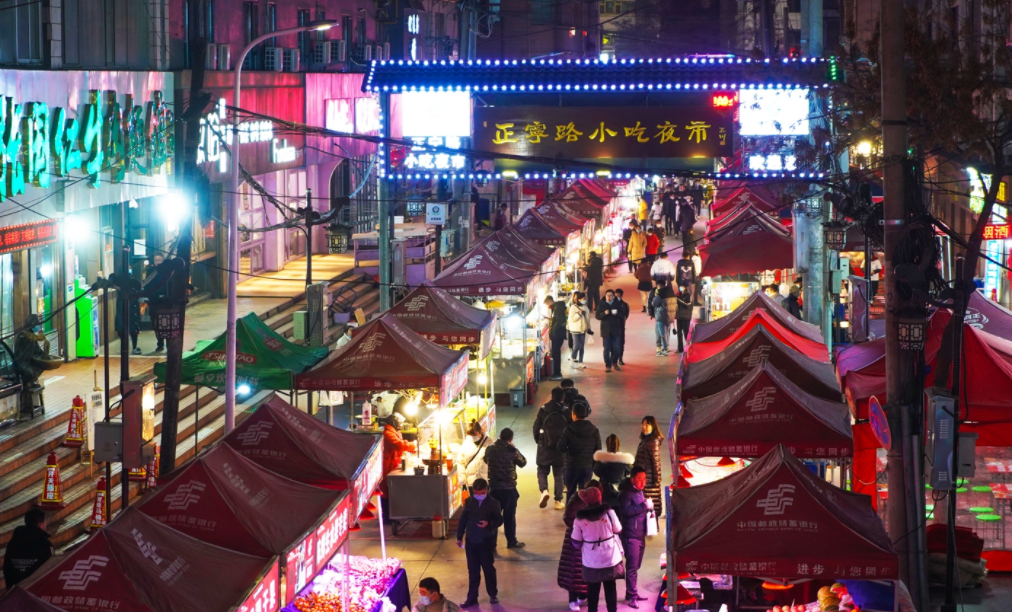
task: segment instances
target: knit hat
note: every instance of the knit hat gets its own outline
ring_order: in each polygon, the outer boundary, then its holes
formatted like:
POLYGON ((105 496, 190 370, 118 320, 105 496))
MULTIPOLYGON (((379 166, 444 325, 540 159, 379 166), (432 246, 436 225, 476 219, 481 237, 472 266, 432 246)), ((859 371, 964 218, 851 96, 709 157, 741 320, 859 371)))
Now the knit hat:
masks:
POLYGON ((602 503, 602 493, 600 489, 595 487, 589 487, 579 491, 578 494, 585 503, 589 505, 596 505, 602 503))
POLYGON ((795 285, 791 287, 789 291, 790 295, 800 295, 800 288, 795 285))

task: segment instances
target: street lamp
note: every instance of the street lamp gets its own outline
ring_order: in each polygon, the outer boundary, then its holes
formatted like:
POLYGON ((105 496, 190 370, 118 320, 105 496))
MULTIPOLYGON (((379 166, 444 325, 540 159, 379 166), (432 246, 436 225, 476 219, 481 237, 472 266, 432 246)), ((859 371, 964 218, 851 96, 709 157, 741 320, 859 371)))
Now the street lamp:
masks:
POLYGON ((333 20, 316 20, 306 25, 267 33, 252 40, 239 54, 234 70, 232 130, 230 164, 230 204, 228 214, 228 271, 226 344, 225 425, 226 433, 234 429, 236 388, 236 350, 237 290, 239 263, 238 213, 240 204, 239 188, 240 184, 239 133, 239 109, 241 105, 240 91, 242 66, 245 58, 253 48, 269 38, 288 35, 308 31, 324 31, 338 24, 333 20))

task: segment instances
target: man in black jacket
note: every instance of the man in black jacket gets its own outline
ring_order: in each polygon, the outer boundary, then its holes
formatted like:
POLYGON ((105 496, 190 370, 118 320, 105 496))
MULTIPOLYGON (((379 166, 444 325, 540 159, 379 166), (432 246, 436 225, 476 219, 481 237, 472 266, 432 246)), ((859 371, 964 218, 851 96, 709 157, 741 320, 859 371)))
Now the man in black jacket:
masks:
POLYGON ((653 500, 645 497, 646 474, 643 466, 632 467, 630 478, 620 484, 618 515, 622 525, 621 537, 626 559, 626 603, 629 607, 638 608, 638 602, 648 599, 639 595, 637 587, 638 571, 641 567, 644 554, 647 531, 647 510, 653 506, 653 500))
POLYGON ((16 527, 6 548, 3 565, 3 574, 6 586, 8 590, 29 577, 47 560, 55 553, 45 528, 45 512, 38 508, 30 508, 24 516, 24 525, 16 527))
POLYGON ((603 354, 607 372, 611 372, 613 366, 617 371, 622 370, 618 361, 620 353, 621 332, 624 325, 621 307, 617 300, 614 291, 608 290, 605 295, 605 300, 599 303, 596 312, 596 319, 601 321, 600 334, 603 345, 603 354))
POLYGON ((540 408, 533 425, 533 435, 537 446, 536 463, 540 497, 540 508, 546 508, 549 500, 548 477, 550 471, 554 478, 554 489, 555 509, 560 510, 565 508, 563 501, 564 485, 563 480, 564 458, 562 452, 557 449, 558 441, 571 420, 570 413, 565 404, 566 390, 561 387, 554 387, 551 392, 551 400, 540 408))
POLYGON ((585 401, 575 400, 573 408, 574 421, 567 426, 558 444, 558 449, 564 453, 565 461, 565 482, 567 490, 567 504, 579 489, 583 488, 593 478, 593 459, 594 453, 602 448, 601 436, 598 428, 587 419, 589 412, 589 407, 585 401))
POLYGON ((507 542, 507 548, 522 548, 525 544, 516 540, 516 512, 519 495, 517 488, 517 467, 523 468, 527 464, 527 460, 513 444, 514 432, 509 428, 504 428, 495 444, 487 449, 483 459, 488 465, 488 472, 491 496, 499 502, 502 512, 502 521, 507 542))
POLYGON ((549 335, 551 346, 552 375, 549 380, 561 380, 561 353, 563 344, 567 337, 567 305, 562 301, 555 301, 552 296, 546 296, 544 303, 549 313, 549 335))
POLYGON ((624 300, 624 294, 623 289, 619 288, 615 290, 616 298, 619 304, 620 309, 621 325, 618 353, 615 362, 621 366, 625 366, 624 355, 626 327, 626 323, 630 314, 630 307, 624 300))
POLYGON ((481 572, 485 572, 486 590, 490 597, 490 603, 497 604, 497 578, 494 563, 495 542, 498 528, 502 523, 501 508, 499 502, 494 498, 488 496, 488 482, 478 477, 474 482, 472 495, 465 501, 456 532, 457 545, 465 550, 469 577, 469 586, 467 599, 460 607, 471 607, 477 605, 478 590, 481 580, 481 572))
POLYGON ((604 263, 602 258, 594 251, 590 252, 588 261, 584 271, 584 275, 585 289, 587 297, 587 304, 590 311, 594 311, 600 302, 600 289, 604 281, 604 263))

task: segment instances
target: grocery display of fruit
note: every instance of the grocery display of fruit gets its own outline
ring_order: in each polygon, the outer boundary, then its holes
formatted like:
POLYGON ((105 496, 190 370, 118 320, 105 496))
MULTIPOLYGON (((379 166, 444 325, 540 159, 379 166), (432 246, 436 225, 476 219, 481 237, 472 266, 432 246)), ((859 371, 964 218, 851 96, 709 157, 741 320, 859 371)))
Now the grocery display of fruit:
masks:
POLYGON ((344 611, 342 603, 342 594, 344 586, 345 558, 338 554, 295 599, 292 605, 297 612, 372 612, 380 601, 384 599, 384 595, 401 566, 400 559, 390 558, 385 561, 380 559, 372 559, 362 556, 353 556, 348 560, 349 572, 349 611, 344 611))
POLYGON ((840 583, 834 583, 833 585, 820 588, 817 594, 817 601, 806 605, 794 605, 774 606, 765 612, 861 612, 859 608, 855 605, 847 590, 846 586, 840 583))

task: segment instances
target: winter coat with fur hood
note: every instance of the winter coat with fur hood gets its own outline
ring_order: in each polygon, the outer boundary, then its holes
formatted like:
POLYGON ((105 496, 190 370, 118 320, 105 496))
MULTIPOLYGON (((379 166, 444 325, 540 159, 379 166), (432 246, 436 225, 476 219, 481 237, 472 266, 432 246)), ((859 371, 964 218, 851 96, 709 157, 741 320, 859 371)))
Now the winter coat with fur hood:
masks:
POLYGON ((601 450, 594 453, 593 472, 598 477, 603 489, 603 502, 613 508, 617 507, 619 500, 619 485, 629 477, 635 459, 630 453, 618 452, 613 453, 601 450))
POLYGON ((573 544, 582 550, 582 563, 584 567, 596 569, 612 568, 622 561, 622 548, 619 535, 623 528, 614 510, 604 503, 587 507, 577 512, 577 517, 574 523, 572 538, 573 544))

